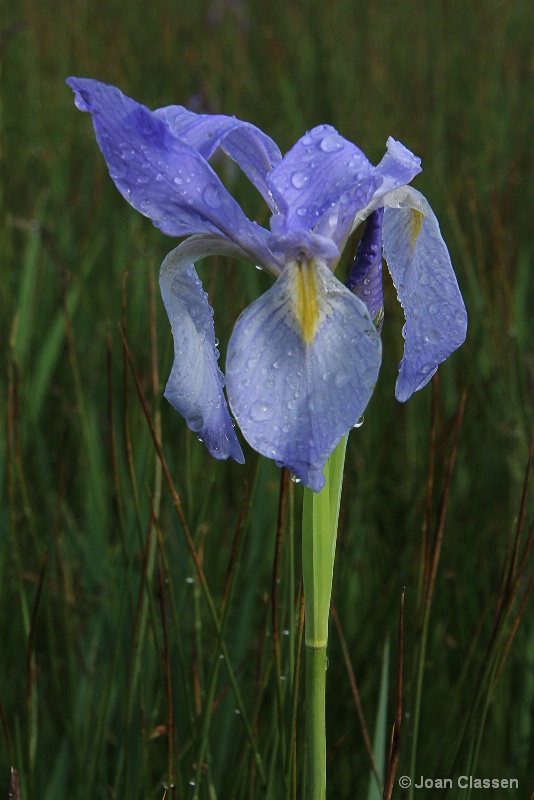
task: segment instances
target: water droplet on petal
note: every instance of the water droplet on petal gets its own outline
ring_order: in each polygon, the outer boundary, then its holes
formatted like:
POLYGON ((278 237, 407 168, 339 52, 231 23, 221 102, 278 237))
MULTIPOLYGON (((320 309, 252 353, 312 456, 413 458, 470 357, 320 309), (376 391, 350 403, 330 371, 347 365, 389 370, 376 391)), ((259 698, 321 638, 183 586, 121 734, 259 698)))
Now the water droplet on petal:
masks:
POLYGON ((221 198, 219 190, 217 186, 213 184, 208 184, 203 191, 203 197, 206 204, 212 208, 218 208, 221 204, 221 198))
POLYGON ((333 133, 329 133, 323 138, 320 143, 320 148, 325 152, 334 152, 343 149, 343 144, 338 135, 333 133))
POLYGON ((292 479, 293 483, 297 484, 301 482, 301 479, 296 476, 297 475, 292 474, 291 477, 291 481, 292 479))
POLYGON ((362 415, 358 421, 353 427, 356 428, 358 428, 362 426, 364 422, 364 416, 362 415))
POLYGON ((126 146, 121 149, 121 154, 120 152, 121 158, 125 161, 132 161, 135 157, 135 151, 131 148, 126 146))
POLYGON ((334 381, 337 388, 341 388, 346 385, 349 381, 349 375, 344 372, 340 372, 336 374, 334 381))
POLYGON ((265 421, 271 418, 273 413, 273 407, 269 404, 262 401, 257 401, 252 407, 250 411, 250 416, 252 420, 259 422, 265 421))
POLYGON ((299 170, 294 172, 291 176, 291 183, 295 189, 299 189, 303 187, 307 181, 308 177, 307 173, 301 170, 299 170))

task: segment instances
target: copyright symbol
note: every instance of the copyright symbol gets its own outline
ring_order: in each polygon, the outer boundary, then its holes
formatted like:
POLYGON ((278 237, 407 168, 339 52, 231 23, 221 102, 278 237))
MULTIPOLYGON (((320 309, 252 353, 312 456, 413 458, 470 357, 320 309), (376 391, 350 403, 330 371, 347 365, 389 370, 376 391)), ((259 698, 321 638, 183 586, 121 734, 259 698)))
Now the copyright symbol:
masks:
POLYGON ((398 782, 401 788, 405 789, 410 787, 411 785, 411 781, 410 777, 406 776, 401 776, 398 782))

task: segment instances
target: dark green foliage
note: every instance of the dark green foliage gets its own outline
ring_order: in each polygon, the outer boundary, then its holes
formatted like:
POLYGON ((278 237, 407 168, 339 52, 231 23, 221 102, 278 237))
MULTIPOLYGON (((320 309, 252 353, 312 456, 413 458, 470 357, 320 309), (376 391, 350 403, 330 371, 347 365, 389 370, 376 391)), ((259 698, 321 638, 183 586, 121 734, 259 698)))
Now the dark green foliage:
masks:
MULTIPOLYGON (((467 344, 440 369, 433 416, 431 386, 400 407, 393 394, 403 319, 390 284, 387 288, 383 369, 363 426, 350 436, 333 596, 373 739, 385 639, 390 636, 390 727, 394 718, 396 634, 401 591, 406 587, 404 720, 398 775, 410 775, 419 659, 424 661, 415 778, 466 775, 520 779, 518 797, 527 797, 533 780, 534 656, 532 606, 526 608, 497 681, 501 655, 533 569, 528 560, 517 596, 488 652, 509 534, 518 518, 533 418, 532 147, 534 129, 531 34, 534 8, 530 2, 348 2, 225 0, 3 1, 0 28, 0 335, 4 356, 1 374, 0 519, 0 796, 7 796, 10 765, 19 773, 21 799, 163 798, 164 784, 177 783, 167 798, 291 798, 290 761, 280 744, 291 740, 294 649, 298 635, 300 487, 291 484, 282 538, 277 607, 283 680, 277 692, 271 605, 280 470, 247 451, 246 467, 212 461, 161 395, 171 363, 170 334, 157 289, 158 264, 174 245, 127 205, 110 182, 87 117, 76 112, 64 78, 70 74, 105 79, 151 107, 179 102, 248 119, 272 135, 284 151, 312 125, 328 121, 377 161, 390 133, 423 158, 424 173, 415 181, 440 219, 471 317, 467 344), (431 421, 435 422, 434 489, 429 528, 434 535, 462 392, 467 393, 424 652, 421 656, 421 554, 426 515, 431 421), (216 608, 227 600, 220 618, 225 656, 132 380, 125 367, 119 323, 125 327, 127 343, 216 608), (244 721, 251 727, 262 766, 255 765, 244 721), (478 702, 462 739, 465 717, 480 688, 478 702), (239 698, 229 685, 228 659, 234 671, 239 698)), ((328 677, 329 797, 361 797, 367 789, 370 771, 337 631, 332 625, 328 677)), ((267 277, 239 263, 218 259, 200 267, 215 308, 222 353, 238 311, 268 286, 267 277)), ((250 216, 265 224, 267 211, 242 175, 222 174, 250 216)), ((303 772, 302 685, 297 708, 297 797, 303 772)), ((534 515, 533 490, 526 500, 525 542, 534 515)), ((437 789, 416 796, 442 796, 437 789)))

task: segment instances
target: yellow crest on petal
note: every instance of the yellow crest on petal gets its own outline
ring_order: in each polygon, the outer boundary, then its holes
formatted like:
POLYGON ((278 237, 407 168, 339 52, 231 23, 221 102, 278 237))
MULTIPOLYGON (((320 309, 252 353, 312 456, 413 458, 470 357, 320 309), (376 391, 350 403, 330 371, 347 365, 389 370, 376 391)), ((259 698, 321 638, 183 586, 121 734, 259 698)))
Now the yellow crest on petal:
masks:
POLYGON ((411 208, 410 223, 411 244, 412 252, 414 251, 421 229, 424 218, 424 214, 415 208, 411 208))
POLYGON ((314 265, 305 260, 298 264, 295 270, 295 288, 294 292, 295 316, 301 330, 301 337, 305 343, 310 344, 313 342, 319 320, 319 308, 316 279, 314 265))

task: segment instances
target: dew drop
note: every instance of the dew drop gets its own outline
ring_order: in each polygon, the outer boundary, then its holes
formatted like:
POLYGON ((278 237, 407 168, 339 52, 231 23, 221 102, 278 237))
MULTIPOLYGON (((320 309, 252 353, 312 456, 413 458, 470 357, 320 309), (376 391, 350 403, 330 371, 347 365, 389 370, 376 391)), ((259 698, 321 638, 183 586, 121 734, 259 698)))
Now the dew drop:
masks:
POLYGON ((251 419, 255 421, 260 422, 268 420, 272 417, 273 412, 273 408, 271 405, 261 401, 257 401, 252 407, 250 411, 250 415, 251 419))
POLYGON ((358 421, 353 427, 355 428, 359 428, 363 425, 364 421, 364 416, 362 415, 358 421))
POLYGON ((333 152, 341 150, 344 147, 337 134, 330 133, 323 138, 320 143, 320 148, 325 152, 333 152))
POLYGON ((340 372, 336 374, 334 381, 337 388, 342 388, 348 383, 350 379, 348 373, 340 372))
POLYGON ((308 179, 308 175, 303 170, 299 170, 294 172, 291 176, 291 183, 294 188, 299 189, 304 186, 308 179))
POLYGON ((295 474, 292 474, 291 477, 292 482, 296 484, 300 483, 301 481, 300 477, 299 479, 295 474))
POLYGON ((207 205, 213 208, 218 208, 221 204, 221 197, 218 188, 213 184, 208 184, 203 191, 203 198, 207 205))

